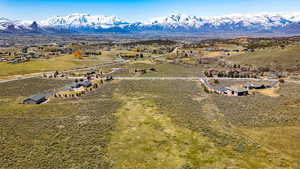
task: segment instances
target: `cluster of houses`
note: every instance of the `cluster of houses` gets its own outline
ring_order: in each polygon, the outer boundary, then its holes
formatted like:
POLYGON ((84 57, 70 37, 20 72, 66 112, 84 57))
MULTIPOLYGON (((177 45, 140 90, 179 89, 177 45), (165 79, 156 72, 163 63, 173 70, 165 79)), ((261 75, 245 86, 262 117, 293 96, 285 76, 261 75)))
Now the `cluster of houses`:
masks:
POLYGON ((238 49, 229 49, 217 48, 213 48, 209 47, 207 48, 203 48, 204 51, 217 52, 227 52, 225 53, 234 52, 240 52, 240 50, 238 49))
MULTIPOLYGON (((74 83, 70 85, 64 87, 56 91, 48 93, 43 94, 43 93, 36 94, 29 97, 24 100, 23 100, 22 104, 42 104, 46 102, 47 102, 48 99, 53 96, 56 97, 79 97, 87 93, 87 92, 97 88, 102 84, 103 84, 103 80, 101 79, 95 79, 93 80, 87 80, 77 81, 74 83)), ((104 80, 105 81, 109 81, 113 80, 113 77, 111 76, 106 76, 104 80)))
MULTIPOLYGON (((163 47, 151 48, 148 46, 128 46, 126 50, 128 51, 135 52, 140 52, 152 54, 163 54, 170 53, 175 48, 167 47, 163 47)), ((124 50, 125 46, 123 47, 119 47, 119 49, 124 50)))
POLYGON ((50 97, 55 95, 56 97, 56 94, 61 92, 64 91, 72 91, 77 92, 82 91, 86 88, 91 87, 93 84, 91 82, 87 81, 83 81, 83 82, 74 83, 74 84, 67 86, 57 91, 44 94, 42 93, 36 94, 29 97, 22 101, 24 102, 21 103, 26 104, 41 104, 46 102, 50 97))
POLYGON ((258 85, 250 84, 245 85, 243 88, 236 88, 230 87, 232 88, 226 87, 215 87, 210 84, 209 83, 207 79, 205 79, 201 78, 200 81, 207 91, 207 92, 212 93, 216 93, 221 95, 232 96, 245 96, 249 95, 251 90, 255 90, 271 88, 276 88, 279 84, 281 82, 277 81, 275 82, 271 85, 266 85, 262 84, 258 85))
POLYGON ((205 88, 209 93, 216 93, 221 95, 234 96, 245 96, 249 94, 248 90, 240 89, 224 88, 226 87, 222 88, 215 87, 210 84, 209 83, 207 79, 205 79, 201 78, 200 81, 205 88))
POLYGON ((199 56, 202 55, 198 52, 200 51, 190 50, 177 50, 176 53, 176 57, 179 58, 183 58, 195 56, 199 56))
POLYGON ((35 45, 29 45, 31 46, 27 46, 8 48, 3 48, 0 54, 0 62, 5 62, 13 64, 16 64, 30 61, 32 59, 36 59, 41 58, 46 59, 50 57, 51 56, 68 54, 72 54, 73 50, 71 48, 67 48, 63 47, 62 48, 54 47, 47 45, 43 45, 39 46, 35 45))
MULTIPOLYGON (((0 62, 5 62, 13 64, 16 64, 30 61, 32 59, 37 59, 39 58, 46 59, 52 56, 64 55, 68 55, 72 54, 77 50, 82 50, 82 53, 83 57, 88 57, 101 55, 101 51, 99 50, 93 50, 87 49, 87 46, 72 46, 72 44, 64 43, 47 43, 49 44, 33 45, 24 45, 17 47, 16 46, 10 47, 0 48, 2 49, 0 53, 0 62)), ((104 47, 105 48, 100 48, 103 50, 107 49, 104 47)), ((112 48, 110 48, 106 50, 110 50, 112 48)))
POLYGON ((211 69, 207 71, 204 72, 204 75, 207 77, 219 77, 224 78, 222 77, 235 78, 258 78, 261 74, 259 72, 255 71, 244 70, 239 68, 234 68, 236 69, 225 70, 221 70, 211 69))
POLYGON ((83 80, 93 80, 100 79, 104 79, 108 76, 104 76, 103 72, 101 71, 100 73, 95 71, 83 72, 79 74, 75 72, 62 72, 54 71, 56 72, 48 73, 44 73, 42 77, 46 79, 75 79, 76 81, 83 80))

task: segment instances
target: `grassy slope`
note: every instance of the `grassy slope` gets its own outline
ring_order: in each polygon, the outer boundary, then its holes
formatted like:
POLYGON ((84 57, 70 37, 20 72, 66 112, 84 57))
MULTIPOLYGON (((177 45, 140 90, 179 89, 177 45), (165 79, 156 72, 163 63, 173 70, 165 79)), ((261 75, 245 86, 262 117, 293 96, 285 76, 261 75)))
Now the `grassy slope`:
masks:
MULTIPOLYGON (((138 63, 133 63, 125 66, 123 66, 127 68, 124 70, 118 71, 112 74, 114 76, 131 76, 152 77, 198 77, 203 76, 204 67, 200 65, 190 66, 192 65, 186 65, 170 64, 166 63, 162 64, 149 64, 140 62, 138 63), (134 73, 135 68, 136 69, 140 70, 142 69, 146 69, 148 73, 144 74, 134 73), (151 68, 155 68, 157 70, 155 72, 148 70, 151 68), (130 75, 129 73, 130 70, 130 75)), ((210 67, 214 67, 214 64, 213 66, 210 67)))
MULTIPOLYGON (((298 98, 297 92, 299 87, 288 83, 280 89, 280 98, 271 98, 259 95, 239 98, 218 96, 206 94, 197 82, 171 81, 157 81, 150 83, 146 81, 114 81, 80 99, 53 99, 48 104, 40 105, 19 105, 17 101, 19 96, 28 96, 37 92, 47 91, 54 87, 58 87, 67 82, 35 79, 28 79, 8 83, 0 84, 0 111, 0 125, 1 130, 0 141, 0 168, 110 168, 109 166, 117 168, 133 168, 137 166, 141 168, 175 168, 181 168, 289 168, 297 160, 300 154, 293 148, 299 146, 296 142, 299 123, 297 112, 299 104, 283 106, 284 101, 293 101, 298 98), (264 140, 264 134, 268 134, 280 126, 284 127, 282 132, 278 132, 264 140), (262 130, 267 126, 273 128, 262 130), (296 128, 288 128, 289 124, 296 128), (276 135, 281 138, 275 140, 276 135), (290 138, 294 141, 285 141, 290 138), (267 108, 271 110, 266 113, 267 108)), ((179 74, 168 70, 180 68, 165 65, 166 68, 160 67, 170 75, 179 74)))
POLYGON ((294 46, 283 49, 270 49, 260 50, 252 53, 248 53, 232 57, 229 59, 235 63, 242 64, 251 64, 257 66, 270 66, 274 68, 279 68, 281 67, 285 69, 290 68, 294 66, 300 66, 300 44, 294 46))
POLYGON ((107 62, 112 62, 110 61, 112 60, 107 57, 103 57, 99 60, 96 61, 98 62, 87 62, 84 60, 75 60, 73 56, 58 56, 60 57, 55 57, 50 59, 44 60, 36 60, 24 63, 18 64, 12 65, 14 64, 0 63, 0 78, 4 78, 8 76, 19 75, 34 73, 50 71, 61 70, 65 70, 73 68, 88 66, 99 64, 107 62))
POLYGON ((64 86, 67 82, 51 80, 27 79, 28 80, 17 81, 0 84, 0 139, 0 168, 82 168, 108 168, 108 164, 103 160, 104 156, 104 148, 108 140, 109 133, 114 123, 114 119, 113 114, 120 105, 120 103, 112 98, 111 90, 110 86, 105 86, 103 90, 91 93, 81 98, 81 100, 73 99, 53 99, 48 104, 38 105, 22 105, 17 102, 19 96, 28 96, 38 92, 46 91, 55 87, 59 87, 64 86))
POLYGON ((112 134, 111 141, 107 149, 109 158, 108 161, 113 163, 113 168, 133 168, 138 165, 138 168, 161 168, 162 165, 166 168, 185 168, 223 168, 227 167, 238 168, 288 168, 290 165, 290 158, 284 154, 279 154, 275 151, 266 147, 259 147, 259 144, 243 136, 222 114, 209 95, 205 94, 201 88, 199 88, 195 82, 169 81, 161 81, 158 83, 149 83, 146 81, 132 82, 124 81, 119 84, 117 88, 117 98, 123 101, 123 106, 118 111, 116 115, 118 119, 116 124, 116 128, 112 134))

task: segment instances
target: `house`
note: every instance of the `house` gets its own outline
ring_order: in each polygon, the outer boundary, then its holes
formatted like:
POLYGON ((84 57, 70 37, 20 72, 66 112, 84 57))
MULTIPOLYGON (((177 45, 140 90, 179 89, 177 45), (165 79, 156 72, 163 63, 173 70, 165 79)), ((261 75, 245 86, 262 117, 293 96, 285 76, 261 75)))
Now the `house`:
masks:
POLYGON ((218 94, 229 95, 233 95, 233 91, 227 88, 214 88, 214 91, 218 93, 218 94))
POLYGON ((201 83, 205 86, 208 91, 212 93, 217 93, 222 95, 235 96, 244 96, 249 95, 249 92, 246 90, 238 88, 235 89, 222 87, 223 88, 216 88, 210 85, 207 79, 200 79, 201 83))
POLYGON ((22 53, 27 53, 29 48, 30 47, 25 47, 21 49, 22 53))
POLYGON ((113 77, 111 76, 106 76, 106 77, 105 81, 109 81, 113 80, 113 77))
POLYGON ((266 85, 264 84, 258 85, 248 84, 243 87, 248 90, 260 89, 275 88, 281 83, 278 81, 276 81, 270 85, 266 85))
POLYGON ((271 88, 277 88, 280 83, 280 81, 277 81, 273 83, 270 87, 271 88))
POLYGON ((104 46, 103 51, 111 51, 111 47, 105 47, 104 46))
POLYGON ((244 96, 249 95, 249 92, 246 90, 235 90, 233 91, 232 91, 234 96, 244 96))
POLYGON ((219 94, 231 96, 244 96, 249 95, 249 92, 247 90, 239 89, 223 88, 214 88, 214 91, 218 93, 219 94))
POLYGON ((265 89, 268 87, 264 85, 265 84, 259 85, 247 84, 247 86, 246 84, 244 88, 248 90, 259 89, 265 89))
POLYGON ((82 81, 84 82, 79 82, 72 85, 71 88, 75 88, 86 87, 86 88, 92 86, 92 83, 88 81, 82 81))
POLYGON ((249 48, 247 48, 242 51, 249 52, 255 52, 255 49, 249 48))
POLYGON ((40 104, 46 101, 47 101, 47 95, 43 94, 35 94, 37 95, 33 95, 23 101, 23 104, 40 104))
POLYGON ((88 81, 83 81, 85 82, 81 82, 78 84, 84 87, 91 87, 92 85, 92 83, 88 81))

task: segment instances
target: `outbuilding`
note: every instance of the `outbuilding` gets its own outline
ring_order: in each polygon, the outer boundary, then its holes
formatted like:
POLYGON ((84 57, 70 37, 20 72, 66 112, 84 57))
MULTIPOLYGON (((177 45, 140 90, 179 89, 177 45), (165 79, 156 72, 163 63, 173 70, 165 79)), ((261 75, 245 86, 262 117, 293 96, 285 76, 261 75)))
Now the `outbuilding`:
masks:
POLYGON ((33 95, 29 97, 23 101, 23 104, 40 104, 46 101, 47 101, 47 95, 43 94, 35 94, 37 95, 33 95))

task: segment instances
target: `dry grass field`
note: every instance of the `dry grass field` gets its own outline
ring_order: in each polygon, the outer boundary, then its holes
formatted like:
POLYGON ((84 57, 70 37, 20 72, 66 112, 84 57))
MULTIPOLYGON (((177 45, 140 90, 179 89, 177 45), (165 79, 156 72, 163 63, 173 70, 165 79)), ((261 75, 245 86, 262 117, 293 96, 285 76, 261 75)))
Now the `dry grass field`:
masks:
POLYGON ((229 59, 231 61, 238 64, 250 64, 256 66, 268 66, 276 70, 283 70, 297 68, 299 69, 300 65, 300 57, 299 53, 300 45, 298 44, 293 46, 287 47, 283 49, 279 48, 274 49, 272 48, 262 49, 252 53, 252 52, 234 56, 229 59))
MULTIPOLYGON (((300 106, 298 93, 300 86, 293 83, 285 83, 275 92, 277 97, 271 97, 265 93, 242 97, 229 97, 206 93, 198 81, 168 80, 148 81, 144 80, 134 81, 117 81, 107 82, 98 89, 78 98, 59 98, 51 99, 47 104, 37 105, 25 105, 19 104, 22 99, 35 93, 50 91, 70 83, 70 81, 34 79, 29 79, 0 84, 0 162, 0 168, 102 168, 147 169, 151 168, 184 169, 213 168, 217 169, 230 168, 253 169, 280 168, 284 169, 300 167, 298 146, 300 118, 299 113, 300 106)), ((115 76, 152 76, 156 77, 171 76, 177 77, 200 76, 206 68, 201 65, 197 66, 173 64, 158 64, 135 63, 121 66, 129 68, 111 74, 115 76), (151 71, 145 74, 135 74, 128 70, 154 68, 158 71, 151 71)), ((224 85, 235 85, 239 81, 219 81, 224 85)))
POLYGON ((98 59, 95 60, 97 61, 85 61, 89 59, 74 59, 74 56, 70 55, 65 55, 67 56, 59 56, 48 59, 41 60, 41 59, 23 63, 17 64, 0 63, 0 79, 11 77, 18 75, 22 75, 36 73, 52 71, 56 71, 56 70, 60 71, 67 70, 75 68, 79 68, 83 67, 112 62, 114 58, 111 58, 107 56, 102 56, 98 59))

